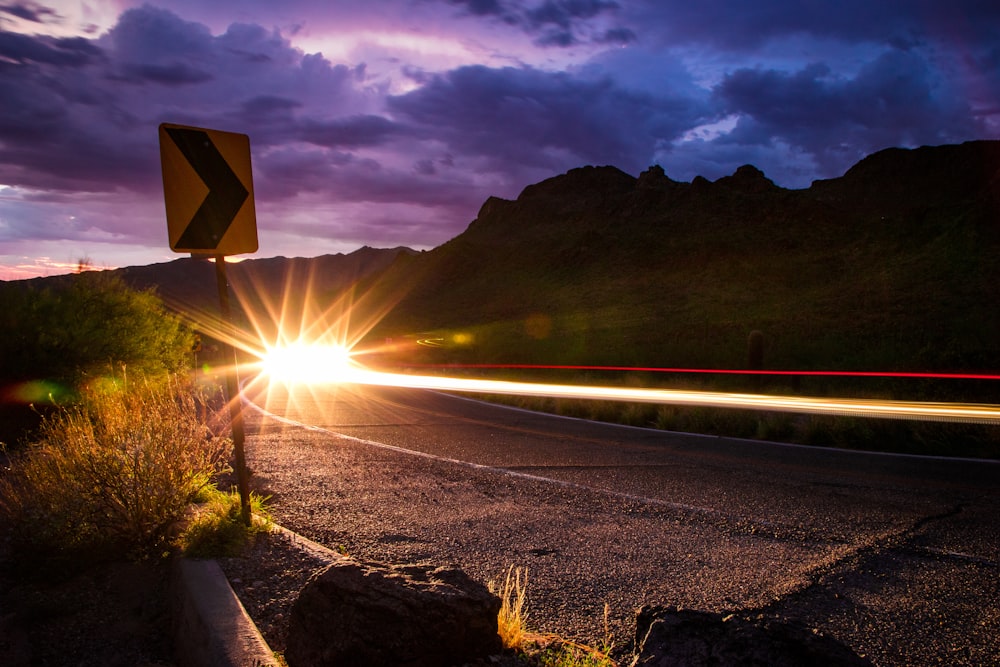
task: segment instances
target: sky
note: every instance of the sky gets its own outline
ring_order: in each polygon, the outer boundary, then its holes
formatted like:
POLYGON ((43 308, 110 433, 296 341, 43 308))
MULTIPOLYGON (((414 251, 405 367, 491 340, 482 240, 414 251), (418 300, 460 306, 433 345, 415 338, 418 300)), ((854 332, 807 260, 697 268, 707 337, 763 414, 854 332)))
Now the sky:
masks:
POLYGON ((584 165, 613 165, 634 176, 656 163, 677 181, 726 176, 751 163, 782 187, 807 188, 814 179, 838 177, 864 156, 881 149, 1000 138, 1000 3, 995 0, 369 0, 83 0, 0 0, 0 281, 68 272, 82 261, 99 268, 152 264, 182 257, 169 249, 157 128, 163 122, 248 134, 250 139, 259 249, 252 257, 311 256, 355 250, 363 246, 433 248, 463 232, 490 195, 513 199, 526 186, 584 165))

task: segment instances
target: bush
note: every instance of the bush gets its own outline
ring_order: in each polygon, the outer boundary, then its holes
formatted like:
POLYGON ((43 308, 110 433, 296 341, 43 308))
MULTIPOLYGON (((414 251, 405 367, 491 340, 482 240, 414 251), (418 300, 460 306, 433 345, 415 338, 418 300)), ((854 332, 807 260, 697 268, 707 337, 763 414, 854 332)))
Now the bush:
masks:
POLYGON ((87 271, 76 275, 51 277, 41 282, 27 281, 0 283, 0 359, 0 440, 15 446, 34 437, 39 425, 39 416, 53 404, 75 402, 82 386, 101 380, 112 369, 127 369, 131 376, 162 377, 188 369, 192 362, 193 333, 183 325, 179 317, 167 311, 158 297, 152 291, 137 291, 128 287, 119 276, 107 271, 87 271))
POLYGON ((193 336, 176 315, 169 313, 154 292, 130 289, 118 275, 106 271, 88 271, 45 283, 46 287, 36 288, 33 284, 11 283, 0 286, 0 322, 6 335, 0 339, 0 355, 4 360, 3 379, 16 381, 43 380, 73 388, 105 374, 108 368, 126 366, 133 375, 162 376, 190 367, 193 336))
POLYGON ((213 435, 196 411, 197 390, 187 382, 174 377, 158 382, 147 380, 127 385, 121 381, 88 388, 77 406, 61 408, 43 420, 38 441, 12 457, 9 470, 0 480, 0 516, 9 522, 14 545, 23 555, 42 554, 72 558, 93 556, 136 557, 154 554, 166 546, 172 526, 181 519, 194 496, 226 467, 230 451, 230 440, 213 435))

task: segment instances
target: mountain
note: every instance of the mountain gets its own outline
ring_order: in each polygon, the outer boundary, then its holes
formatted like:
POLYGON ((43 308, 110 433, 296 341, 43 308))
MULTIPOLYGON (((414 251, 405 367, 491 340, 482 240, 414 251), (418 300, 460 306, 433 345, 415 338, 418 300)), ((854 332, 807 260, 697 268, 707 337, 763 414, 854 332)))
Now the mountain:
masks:
POLYGON ((395 304, 373 331, 370 340, 436 338, 436 347, 423 350, 428 360, 460 362, 567 363, 663 366, 746 367, 748 334, 756 329, 765 335, 767 365, 772 368, 881 370, 1000 369, 1000 141, 977 141, 959 145, 885 150, 863 159, 840 178, 818 181, 802 191, 779 188, 751 164, 711 183, 700 176, 689 183, 672 180, 656 165, 635 178, 613 167, 583 167, 527 187, 514 201, 490 197, 465 232, 428 253, 402 256, 379 278, 365 283, 370 302, 395 304))

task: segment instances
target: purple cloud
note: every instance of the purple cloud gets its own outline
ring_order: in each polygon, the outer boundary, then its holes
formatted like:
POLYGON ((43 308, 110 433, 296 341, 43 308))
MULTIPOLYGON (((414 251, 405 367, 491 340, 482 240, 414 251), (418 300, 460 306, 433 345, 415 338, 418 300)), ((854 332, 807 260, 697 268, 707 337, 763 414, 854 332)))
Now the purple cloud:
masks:
POLYGON ((388 99, 390 111, 445 143, 456 153, 480 155, 499 169, 522 165, 558 170, 582 163, 613 164, 627 170, 642 170, 651 156, 656 142, 676 139, 684 131, 711 116, 711 110, 697 100, 666 93, 660 97, 620 88, 607 78, 593 79, 526 68, 493 69, 481 66, 463 67, 442 75, 416 91, 388 99))
POLYGON ((453 5, 461 6, 469 15, 480 18, 488 17, 518 28, 529 34, 536 35, 535 44, 544 47, 566 47, 589 42, 622 44, 635 40, 635 32, 623 26, 601 27, 601 21, 616 13, 620 8, 619 3, 609 0, 545 0, 533 6, 515 2, 501 2, 497 0, 447 0, 453 5))
POLYGON ((330 147, 352 147, 382 144, 399 131, 398 127, 386 118, 376 115, 360 115, 323 121, 304 120, 300 127, 300 138, 311 144, 330 147))
POLYGON ((845 167, 845 159, 853 161, 884 147, 958 142, 985 135, 985 126, 978 122, 961 96, 937 75, 927 61, 915 52, 892 50, 884 53, 861 68, 854 78, 837 77, 826 64, 813 64, 791 73, 773 70, 739 69, 726 76, 714 92, 728 112, 741 115, 742 120, 726 141, 759 146, 782 140, 813 155, 826 175, 838 175, 845 167))
POLYGON ((32 2, 25 3, 0 5, 0 13, 7 14, 34 23, 44 23, 51 19, 58 18, 58 13, 51 9, 32 2))
POLYGON ((81 38, 63 38, 35 37, 9 32, 0 32, 0 60, 5 60, 9 63, 23 65, 33 63, 61 66, 78 67, 89 64, 101 57, 103 51, 88 40, 81 38))
POLYGON ((663 42, 708 44, 717 49, 743 51, 757 49, 769 41, 801 35, 852 42, 888 43, 892 41, 910 43, 929 39, 952 39, 967 36, 978 44, 995 37, 1000 17, 1000 4, 986 0, 955 0, 946 4, 932 0, 842 0, 836 4, 782 0, 748 3, 729 0, 706 0, 696 3, 679 0, 649 0, 625 6, 631 22, 649 26, 645 33, 663 42))

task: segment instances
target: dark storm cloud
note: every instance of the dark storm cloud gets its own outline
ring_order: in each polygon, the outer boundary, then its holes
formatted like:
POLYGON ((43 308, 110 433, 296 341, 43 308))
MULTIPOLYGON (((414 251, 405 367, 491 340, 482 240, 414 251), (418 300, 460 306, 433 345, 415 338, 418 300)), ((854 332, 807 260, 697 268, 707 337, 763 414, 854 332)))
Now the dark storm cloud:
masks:
POLYGON ((60 15, 53 10, 34 3, 21 3, 17 4, 0 5, 0 13, 5 13, 18 18, 35 23, 43 23, 50 19, 56 18, 60 15))
POLYGON ((129 140, 115 140, 115 133, 134 121, 134 117, 121 107, 111 104, 99 86, 94 86, 88 77, 102 69, 100 51, 91 44, 72 44, 72 53, 81 57, 47 57, 54 40, 44 37, 34 38, 34 47, 24 47, 24 39, 6 40, 7 33, 0 33, 0 45, 17 42, 19 53, 33 55, 20 60, 21 64, 8 64, 0 67, 0 97, 4 102, 0 107, 0 182, 42 189, 74 189, 84 185, 85 189, 107 190, 116 188, 115 179, 121 179, 126 184, 143 172, 147 172, 129 140))
POLYGON ((35 37, 0 30, 0 60, 6 60, 13 63, 38 63, 61 66, 81 66, 91 63, 102 55, 102 50, 85 38, 67 38, 35 37))
POLYGON ((419 165, 405 171, 384 166, 375 160, 361 157, 345 152, 332 153, 318 149, 308 150, 276 149, 255 162, 255 172, 263 177, 264 181, 260 188, 270 200, 288 199, 302 193, 318 193, 331 196, 339 202, 387 204, 404 203, 428 207, 436 207, 458 217, 461 222, 467 223, 469 212, 475 210, 488 195, 479 192, 463 179, 435 179, 435 170, 421 171, 419 165))
POLYGON ((449 4, 461 6, 471 15, 477 17, 492 17, 508 25, 518 27, 530 34, 536 35, 535 43, 540 46, 566 47, 585 42, 610 43, 626 43, 635 40, 635 33, 623 26, 596 29, 587 23, 613 15, 620 7, 619 3, 608 0, 547 0, 533 5, 525 6, 519 2, 500 2, 496 0, 449 0, 449 4))
POLYGON ((826 170, 844 168, 845 149, 852 160, 883 147, 957 142, 983 134, 986 130, 974 117, 967 105, 917 52, 892 50, 884 53, 867 64, 852 78, 837 77, 825 64, 809 65, 795 72, 759 69, 739 69, 726 76, 715 92, 728 112, 741 115, 742 120, 727 141, 761 145, 780 140, 813 154, 826 170))
POLYGON ((201 83, 213 80, 212 74, 187 63, 179 62, 165 64, 126 64, 122 66, 122 73, 121 80, 133 83, 151 82, 171 86, 201 83))
POLYGON ((0 164, 0 183, 29 187, 99 192, 123 188, 152 193, 160 186, 156 125, 165 121, 254 133, 254 145, 265 146, 288 141, 306 141, 328 146, 379 143, 392 130, 390 121, 354 112, 341 120, 323 117, 325 110, 352 112, 351 84, 356 71, 298 51, 279 35, 258 26, 235 24, 217 38, 204 26, 150 6, 124 11, 115 27, 99 40, 65 39, 0 32, 0 164), (298 112, 308 105, 311 113, 300 119, 298 112))
MULTIPOLYGON (((140 110, 118 100, 111 81, 119 78, 123 70, 110 62, 106 53, 94 43, 81 38, 65 40, 0 33, 0 53, 10 61, 18 54, 17 64, 0 67, 0 95, 5 101, 0 107, 0 182, 36 188, 101 191, 153 182, 155 175, 154 162, 143 158, 148 140, 136 139, 132 131, 138 122, 140 110)), ((163 80, 164 76, 146 71, 144 77, 163 80)), ((129 73, 133 78, 141 72, 132 69, 129 73)))
POLYGON ((108 35, 113 47, 116 58, 125 63, 158 63, 164 58, 182 58, 196 62, 214 56, 213 36, 207 27, 199 23, 186 21, 169 11, 145 5, 141 8, 125 11, 108 35))
POLYGON ((504 17, 510 14, 501 4, 498 0, 448 0, 450 4, 464 7, 467 12, 474 16, 485 16, 504 17))
POLYGON ((595 37, 595 42, 603 44, 613 44, 622 45, 636 41, 638 35, 630 29, 621 27, 617 28, 612 28, 607 30, 602 34, 595 37))
POLYGON ((992 0, 956 0, 945 3, 938 0, 841 0, 837 2, 802 2, 798 0, 768 0, 764 2, 734 2, 730 0, 702 0, 696 3, 685 0, 651 0, 627 5, 633 21, 648 27, 645 35, 672 43, 701 43, 725 50, 752 50, 773 39, 798 35, 808 35, 851 42, 908 43, 934 35, 950 39, 962 39, 964 35, 979 42, 998 37, 997 28, 1000 23, 1000 4, 992 0))
POLYGON ((689 128, 711 116, 707 103, 688 97, 657 96, 620 88, 607 78, 590 79, 526 68, 491 69, 479 65, 452 70, 413 92, 389 99, 389 108, 400 118, 410 122, 448 144, 454 152, 483 156, 493 161, 498 169, 516 169, 519 164, 561 169, 582 163, 613 164, 627 170, 643 169, 656 141, 673 140, 689 128))
POLYGON ((303 106, 300 101, 286 97, 274 95, 259 95, 244 101, 241 106, 243 113, 250 119, 261 119, 278 116, 282 117, 303 106))
POLYGON ((400 130, 395 124, 383 117, 374 115, 363 115, 324 121, 306 120, 301 125, 299 137, 306 142, 318 145, 332 147, 348 147, 369 146, 382 144, 392 135, 400 130))
POLYGON ((618 3, 604 0, 548 0, 539 6, 526 10, 525 15, 532 27, 542 27, 553 25, 565 29, 570 29, 575 21, 591 19, 605 12, 618 9, 618 3))

